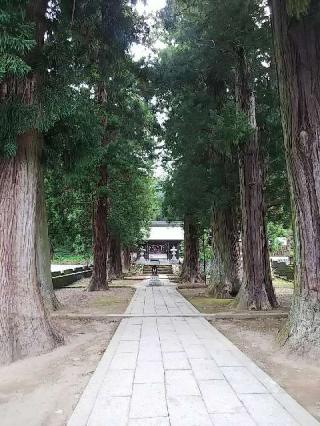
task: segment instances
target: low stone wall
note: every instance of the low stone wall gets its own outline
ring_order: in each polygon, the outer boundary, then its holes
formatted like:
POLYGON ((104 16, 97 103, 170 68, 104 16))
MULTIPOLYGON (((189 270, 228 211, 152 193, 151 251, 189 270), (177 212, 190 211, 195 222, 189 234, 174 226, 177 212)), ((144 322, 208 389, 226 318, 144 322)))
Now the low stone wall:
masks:
POLYGON ((52 277, 53 285, 54 289, 58 289, 72 284, 80 279, 90 277, 92 274, 92 268, 90 267, 76 267, 78 268, 71 269, 67 269, 63 271, 60 271, 52 272, 52 277))
POLYGON ((274 275, 281 278, 292 281, 294 280, 294 265, 289 265, 284 262, 274 262, 273 260, 272 265, 272 270, 274 275))

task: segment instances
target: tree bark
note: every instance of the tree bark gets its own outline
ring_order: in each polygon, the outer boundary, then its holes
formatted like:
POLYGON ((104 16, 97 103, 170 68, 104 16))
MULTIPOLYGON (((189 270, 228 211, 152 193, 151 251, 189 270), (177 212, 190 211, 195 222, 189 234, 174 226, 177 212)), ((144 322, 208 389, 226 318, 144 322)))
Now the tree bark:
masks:
POLYGON ((122 251, 122 259, 123 271, 125 272, 129 272, 131 265, 131 261, 130 254, 131 252, 129 247, 124 247, 122 251))
POLYGON ((41 295, 38 283, 36 259, 36 247, 37 221, 36 212, 38 183, 40 172, 38 137, 35 131, 30 130, 17 138, 17 152, 15 158, 0 160, 0 259, 1 263, 0 272, 0 363, 8 363, 24 357, 38 354, 52 350, 61 340, 49 320, 41 295))
MULTIPOLYGON (((107 267, 108 245, 107 217, 108 213, 108 199, 107 195, 108 175, 107 167, 105 163, 105 158, 102 158, 102 163, 98 169, 99 176, 93 221, 93 261, 94 259, 93 273, 88 287, 88 291, 108 290, 107 277, 107 267)), ((102 82, 97 85, 96 96, 96 101, 101 107, 105 106, 107 99, 107 94, 105 84, 102 82)), ((102 149, 108 145, 107 134, 106 136, 107 120, 105 114, 101 119, 105 132, 101 142, 102 149)))
POLYGON ((202 281, 200 272, 199 259, 199 231, 198 226, 192 217, 187 215, 184 221, 184 258, 182 268, 181 277, 182 281, 194 284, 202 281))
POLYGON ((214 209, 212 216, 212 245, 213 255, 211 271, 210 270, 209 293, 216 298, 229 298, 237 295, 241 286, 240 273, 241 265, 239 239, 240 235, 238 223, 237 213, 232 206, 221 209, 214 209))
POLYGON ((46 306, 50 310, 57 310, 60 305, 54 291, 51 270, 51 265, 50 246, 48 233, 47 214, 46 206, 44 197, 43 182, 43 175, 41 165, 40 166, 38 184, 36 208, 36 215, 37 219, 36 228, 36 267, 38 284, 46 306))
POLYGON ((295 286, 293 303, 291 308, 287 330, 287 337, 291 345, 301 351, 320 350, 320 214, 320 61, 320 28, 318 19, 320 7, 318 1, 312 0, 307 13, 298 19, 288 15, 285 0, 271 1, 273 22, 274 42, 279 84, 282 119, 287 166, 292 200, 295 226, 296 256, 295 286))
MULTIPOLYGON (((107 267, 108 245, 107 220, 108 208, 108 200, 105 194, 103 193, 97 195, 93 223, 93 259, 94 263, 92 277, 88 287, 88 291, 95 291, 106 290, 108 289, 107 278, 107 267)), ((103 186, 107 187, 107 171, 105 166, 100 166, 100 174, 99 189, 103 186)))
POLYGON ((121 244, 119 238, 112 236, 111 235, 110 240, 109 265, 109 280, 117 279, 117 278, 121 277, 123 272, 122 269, 121 248, 121 244))
POLYGON ((238 110, 243 112, 248 118, 252 131, 247 141, 239 148, 239 169, 240 191, 240 200, 242 223, 243 281, 238 297, 238 308, 259 310, 277 306, 276 298, 272 284, 265 221, 265 209, 263 195, 263 178, 262 165, 259 148, 255 109, 255 97, 251 85, 251 80, 249 68, 244 50, 240 48, 238 52, 238 63, 236 77, 236 98, 238 110))

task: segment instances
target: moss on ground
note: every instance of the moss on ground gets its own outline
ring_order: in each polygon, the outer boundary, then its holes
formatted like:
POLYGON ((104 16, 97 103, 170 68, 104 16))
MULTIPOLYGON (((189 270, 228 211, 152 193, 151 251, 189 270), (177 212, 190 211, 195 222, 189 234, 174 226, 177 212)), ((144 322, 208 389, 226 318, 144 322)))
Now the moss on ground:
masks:
MULTIPOLYGON (((96 299, 92 302, 92 306, 99 307, 108 306, 116 304, 122 304, 125 302, 122 300, 117 300, 117 298, 116 297, 112 297, 104 296, 105 297, 100 297, 96 299)), ((126 300, 130 300, 129 298, 126 300)))
MULTIPOLYGON (((231 311, 235 309, 234 303, 234 299, 217 299, 210 296, 207 289, 199 288, 188 289, 179 289, 180 293, 202 313, 211 314, 222 312, 227 312, 231 311)), ((274 278, 273 282, 277 295, 278 300, 281 306, 282 307, 287 308, 290 304, 292 291, 294 285, 292 281, 288 281, 280 278, 274 278)))
POLYGON ((225 312, 233 309, 233 305, 234 299, 217 299, 212 297, 207 294, 207 289, 181 289, 180 292, 192 305, 202 313, 210 313, 225 312))
POLYGON ((192 297, 188 299, 200 312, 205 313, 212 313, 223 312, 231 310, 234 306, 233 304, 234 300, 235 299, 217 299, 206 297, 192 297))
POLYGON ((293 289, 294 285, 293 281, 285 280, 281 278, 276 277, 274 278, 273 279, 273 284, 275 288, 286 288, 293 289))

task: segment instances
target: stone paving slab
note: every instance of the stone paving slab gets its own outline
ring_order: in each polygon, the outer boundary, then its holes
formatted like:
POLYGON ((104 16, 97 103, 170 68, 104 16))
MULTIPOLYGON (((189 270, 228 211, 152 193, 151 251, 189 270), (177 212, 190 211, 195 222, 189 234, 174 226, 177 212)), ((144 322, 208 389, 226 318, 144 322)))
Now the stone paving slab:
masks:
POLYGON ((68 426, 232 426, 315 426, 320 424, 276 383, 244 354, 202 317, 198 315, 198 311, 176 291, 174 286, 162 286, 138 288, 126 312, 130 315, 135 314, 143 316, 123 319, 120 324, 68 423, 68 426), (178 313, 176 317, 171 314, 172 310, 178 313))

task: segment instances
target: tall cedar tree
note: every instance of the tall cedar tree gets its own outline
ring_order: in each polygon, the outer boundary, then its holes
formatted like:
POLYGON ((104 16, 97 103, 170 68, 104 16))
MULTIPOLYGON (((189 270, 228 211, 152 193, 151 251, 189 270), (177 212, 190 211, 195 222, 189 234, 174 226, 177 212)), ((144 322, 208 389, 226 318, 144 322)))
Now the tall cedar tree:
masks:
POLYGON ((238 109, 246 115, 252 129, 251 134, 248 139, 239 150, 240 199, 241 200, 242 232, 243 274, 242 284, 238 298, 238 307, 259 310, 269 307, 277 307, 277 302, 272 283, 268 249, 265 222, 265 209, 263 189, 263 174, 261 160, 261 153, 259 149, 258 130, 256 120, 256 112, 255 97, 252 87, 252 78, 244 49, 238 48, 238 59, 236 75, 236 101, 238 109))
POLYGON ((320 176, 320 67, 320 6, 318 0, 304 1, 282 0, 271 0, 276 63, 278 71, 283 130, 287 164, 293 208, 296 250, 296 265, 294 298, 288 321, 287 337, 292 345, 300 350, 319 350, 320 334, 320 176))
MULTIPOLYGON (((40 293, 37 254, 37 206, 42 202, 39 198, 42 177, 40 160, 42 151, 42 138, 35 124, 30 124, 27 128, 23 128, 23 123, 19 123, 23 129, 14 136, 16 148, 15 155, 1 157, 0 164, 0 259, 1 263, 0 274, 0 362, 7 363, 26 356, 38 354, 53 349, 60 340, 50 322, 40 293)), ((13 42, 13 53, 9 52, 16 60, 22 72, 18 74, 15 67, 8 67, 0 82, 0 95, 3 108, 10 108, 14 105, 21 109, 26 108, 26 112, 36 105, 40 90, 42 78, 39 65, 44 43, 47 0, 37 0, 30 2, 20 1, 4 5, 9 24, 12 18, 13 28, 6 28, 14 37, 21 27, 22 38, 26 33, 26 28, 30 27, 30 40, 20 40, 21 44, 20 48, 13 42), (13 19, 18 17, 18 23, 13 19), (23 20, 23 26, 19 20, 23 20)))
MULTIPOLYGON (((107 194, 108 172, 105 162, 103 162, 98 167, 99 178, 98 185, 96 192, 95 203, 93 215, 93 261, 94 263, 92 277, 88 287, 88 291, 104 290, 108 290, 107 277, 107 264, 108 248, 109 242, 107 228, 108 200, 107 194)), ((107 91, 104 83, 98 83, 96 93, 96 102, 103 108, 107 101, 107 91)), ((108 145, 107 130, 107 119, 105 115, 101 120, 103 124, 105 132, 101 140, 101 147, 104 148, 108 145)))
POLYGON ((94 89, 97 114, 104 129, 104 133, 100 142, 100 158, 96 165, 96 171, 99 175, 95 195, 95 205, 93 215, 93 252, 94 264, 92 278, 88 287, 88 291, 103 290, 108 289, 107 278, 107 260, 109 243, 107 222, 108 210, 108 170, 106 160, 106 154, 110 139, 110 133, 108 127, 108 119, 107 112, 109 84, 114 77, 115 71, 125 56, 127 47, 134 32, 127 2, 114 0, 110 1, 96 0, 93 4, 81 1, 77 2, 74 14, 75 21, 74 30, 74 36, 78 37, 87 55, 88 83, 94 89))
POLYGON ((248 1, 244 3, 238 0, 231 0, 227 3, 218 1, 207 3, 210 26, 212 33, 211 38, 215 40, 216 46, 226 53, 226 58, 229 62, 229 66, 235 70, 235 101, 238 114, 247 121, 249 131, 239 140, 235 134, 235 142, 238 146, 239 154, 239 164, 240 204, 241 218, 243 271, 242 284, 238 299, 240 308, 254 309, 258 310, 277 306, 275 294, 272 286, 265 221, 263 158, 256 116, 256 100, 254 84, 259 76, 258 72, 265 49, 268 53, 266 19, 264 15, 263 5, 255 0, 248 1), (225 30, 226 26, 230 28, 230 32, 225 30))

